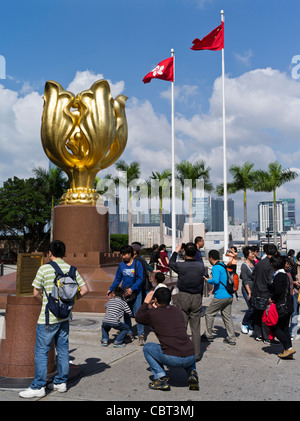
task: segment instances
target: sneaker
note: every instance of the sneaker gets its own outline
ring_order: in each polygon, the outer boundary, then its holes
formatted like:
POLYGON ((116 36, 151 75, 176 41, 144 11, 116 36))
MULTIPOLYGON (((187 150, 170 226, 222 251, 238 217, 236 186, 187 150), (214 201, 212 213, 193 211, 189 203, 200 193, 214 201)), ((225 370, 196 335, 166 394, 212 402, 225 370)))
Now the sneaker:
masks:
POLYGON ((55 390, 61 393, 63 393, 67 391, 67 387, 66 383, 59 383, 57 384, 53 383, 49 383, 47 386, 47 388, 51 390, 55 390))
POLYGON ((249 336, 253 336, 254 331, 250 329, 248 329, 248 334, 249 336))
POLYGON ((168 391, 170 390, 170 386, 168 382, 169 379, 165 377, 161 378, 159 378, 150 383, 149 383, 148 387, 151 389, 157 390, 168 391))
POLYGON ((248 326, 246 325, 241 325, 241 332, 244 334, 248 334, 249 330, 248 331, 248 326))
POLYGON ((189 384, 189 390, 199 390, 199 385, 198 376, 197 374, 193 369, 190 373, 188 380, 189 384))
POLYGON ((105 347, 108 346, 108 342, 106 341, 102 341, 101 339, 101 345, 105 347))
POLYGON ((258 341, 262 341, 262 337, 255 337, 255 340, 258 341))
POLYGON ((282 359, 293 359, 293 353, 294 355, 296 351, 292 347, 287 350, 284 350, 283 353, 278 354, 278 357, 282 359))
POLYGON ((115 343, 114 343, 113 347, 116 348, 122 348, 126 347, 126 344, 124 343, 119 343, 121 344, 115 343))
POLYGON ((141 334, 138 338, 139 344, 140 346, 144 346, 144 336, 142 335, 141 334))
POLYGON ((21 398, 31 398, 38 397, 40 398, 46 396, 45 387, 43 387, 39 389, 33 389, 30 387, 25 390, 18 393, 21 398))

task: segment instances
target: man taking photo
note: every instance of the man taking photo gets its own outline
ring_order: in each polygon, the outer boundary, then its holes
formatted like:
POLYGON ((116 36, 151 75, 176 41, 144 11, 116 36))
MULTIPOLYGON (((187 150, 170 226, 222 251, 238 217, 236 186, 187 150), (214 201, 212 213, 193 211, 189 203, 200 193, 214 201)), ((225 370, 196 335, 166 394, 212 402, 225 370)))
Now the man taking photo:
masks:
POLYGON ((169 267, 178 274, 178 281, 177 286, 179 290, 177 297, 176 306, 180 308, 183 311, 186 328, 189 322, 192 335, 192 340, 195 350, 196 361, 200 359, 200 317, 202 306, 202 292, 203 286, 204 266, 203 261, 196 261, 195 259, 197 248, 194 243, 191 242, 184 245, 180 244, 175 250, 170 259, 169 267), (180 251, 183 251, 185 257, 184 261, 177 261, 177 256, 180 251))

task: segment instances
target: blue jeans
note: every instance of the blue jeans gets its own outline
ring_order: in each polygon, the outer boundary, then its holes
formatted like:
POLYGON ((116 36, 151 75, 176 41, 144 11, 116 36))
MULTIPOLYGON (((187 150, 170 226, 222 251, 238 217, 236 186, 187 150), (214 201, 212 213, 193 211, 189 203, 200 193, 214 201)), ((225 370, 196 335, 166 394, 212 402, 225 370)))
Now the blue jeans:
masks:
POLYGON ((69 376, 69 321, 59 323, 51 324, 47 326, 43 324, 37 324, 36 331, 35 358, 35 377, 30 387, 33 389, 39 389, 46 386, 47 381, 48 354, 53 340, 55 340, 55 344, 57 355, 57 373, 53 381, 55 384, 66 383, 69 376))
POLYGON ((108 342, 110 329, 113 328, 117 330, 120 330, 120 332, 113 342, 116 344, 122 344, 124 340, 126 335, 129 331, 129 327, 124 323, 121 322, 116 324, 110 323, 102 322, 102 343, 108 342))
POLYGON ((144 345, 143 350, 145 358, 149 365, 155 379, 157 379, 166 376, 164 369, 164 365, 168 367, 181 367, 185 369, 188 375, 190 374, 191 370, 194 370, 196 374, 196 364, 195 355, 184 357, 173 356, 164 354, 159 344, 149 342, 144 345))
MULTIPOLYGON (((134 303, 128 303, 129 306, 134 316, 135 317, 138 310, 142 303, 142 291, 140 291, 137 296, 136 301, 135 299, 134 303)), ((132 326, 131 317, 127 314, 125 312, 124 317, 124 322, 129 328, 129 332, 132 336, 132 326)), ((137 332, 138 336, 143 335, 144 335, 144 325, 137 323, 137 332)))

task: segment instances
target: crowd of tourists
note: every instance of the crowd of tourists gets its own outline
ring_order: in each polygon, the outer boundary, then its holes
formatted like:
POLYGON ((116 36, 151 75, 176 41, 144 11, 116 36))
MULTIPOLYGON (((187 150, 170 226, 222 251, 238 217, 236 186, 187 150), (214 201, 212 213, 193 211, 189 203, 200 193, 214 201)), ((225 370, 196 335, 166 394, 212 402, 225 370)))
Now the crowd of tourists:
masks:
MULTIPOLYGON (((216 315, 220 312, 227 334, 223 341, 230 345, 236 345, 236 337, 232 316, 233 293, 228 289, 229 279, 228 269, 237 274, 237 249, 233 246, 226 253, 226 263, 221 261, 219 250, 209 250, 208 257, 211 275, 204 264, 200 249, 204 248, 204 237, 196 237, 194 242, 178 245, 169 259, 165 245, 154 245, 148 263, 141 255, 141 243, 135 242, 120 249, 122 260, 118 267, 113 281, 107 292, 106 312, 102 320, 101 329, 101 345, 105 347, 111 345, 116 348, 122 348, 135 339, 132 322, 135 318, 138 343, 143 349, 144 355, 154 378, 147 386, 151 389, 167 391, 171 388, 165 371, 166 367, 182 367, 186 372, 189 390, 200 390, 196 363, 201 357, 200 341, 214 342, 214 322, 216 315), (200 323, 204 286, 208 286, 211 297, 205 311, 205 333, 200 338, 200 323), (177 274, 176 297, 175 303, 172 289, 166 279, 170 270, 177 274), (158 338, 158 343, 148 342, 145 337, 145 326, 149 326, 158 338), (113 340, 108 337, 112 328, 117 332, 113 340), (187 334, 189 325, 191 335, 187 334)), ((274 244, 268 244, 264 249, 264 254, 260 259, 258 247, 245 246, 243 250, 244 260, 238 274, 240 279, 241 289, 246 305, 246 309, 241 326, 241 331, 257 340, 269 343, 275 340, 279 341, 284 349, 277 356, 283 359, 291 359, 295 353, 292 342, 297 333, 298 311, 298 296, 300 261, 300 252, 295 258, 292 249, 287 256, 281 256, 274 244)), ((58 276, 59 268, 67 277, 72 268, 62 259, 65 255, 65 244, 59 241, 50 243, 49 252, 50 264, 43 265, 38 271, 32 285, 35 297, 41 301, 42 306, 36 332, 35 363, 35 377, 30 387, 18 394, 24 398, 41 397, 45 395, 45 387, 66 393, 69 370, 69 352, 68 345, 70 311, 63 316, 52 306, 53 296, 53 286, 58 276), (47 362, 49 349, 54 339, 57 353, 57 375, 53 378, 53 383, 47 384, 47 362)), ((82 298, 89 290, 77 270, 73 273, 77 284, 76 298, 82 298)))

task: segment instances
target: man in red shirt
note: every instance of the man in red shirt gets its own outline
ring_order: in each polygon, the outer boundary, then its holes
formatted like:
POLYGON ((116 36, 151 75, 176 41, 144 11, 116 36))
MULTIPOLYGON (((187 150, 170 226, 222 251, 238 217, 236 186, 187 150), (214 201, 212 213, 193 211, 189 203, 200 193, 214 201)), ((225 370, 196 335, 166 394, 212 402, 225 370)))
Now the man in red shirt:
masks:
POLYGON ((154 331, 160 343, 160 344, 148 342, 143 349, 144 355, 149 365, 154 377, 154 381, 148 384, 150 389, 165 390, 170 390, 170 386, 163 366, 172 367, 180 367, 184 368, 188 376, 189 390, 199 390, 198 377, 196 369, 195 350, 192 342, 187 334, 183 314, 181 309, 170 304, 171 298, 171 291, 167 288, 159 288, 155 292, 150 290, 136 315, 136 321, 145 325, 150 325, 154 331), (148 309, 148 305, 155 304, 156 308, 148 309))

